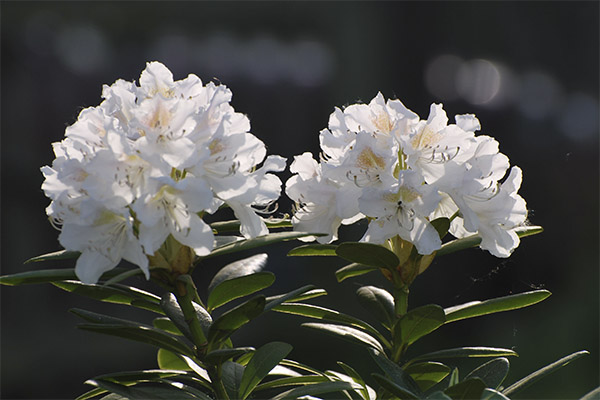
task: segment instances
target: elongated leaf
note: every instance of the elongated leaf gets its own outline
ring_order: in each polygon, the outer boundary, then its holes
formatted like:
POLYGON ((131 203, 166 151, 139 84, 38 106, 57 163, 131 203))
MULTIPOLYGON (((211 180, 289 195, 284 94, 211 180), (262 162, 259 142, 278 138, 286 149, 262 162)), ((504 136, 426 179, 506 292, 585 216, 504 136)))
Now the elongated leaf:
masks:
POLYGON ((266 253, 262 253, 244 259, 233 262, 220 269, 213 278, 208 287, 208 291, 211 292, 216 286, 225 281, 261 272, 264 268, 267 262, 268 256, 266 253))
POLYGON ((199 365, 192 359, 189 357, 184 355, 180 355, 181 357, 186 363, 191 370, 204 382, 205 382, 208 387, 211 388, 211 380, 209 375, 207 371, 199 365))
POLYGON ((254 389, 269 373, 273 368, 291 352, 292 346, 286 343, 278 342, 272 342, 264 345, 256 351, 246 366, 240 383, 239 392, 239 396, 242 400, 247 398, 254 389))
POLYGON ((449 379, 448 386, 452 386, 458 384, 460 380, 459 377, 459 372, 458 368, 454 368, 451 373, 449 379))
POLYGON ((287 255, 290 256, 336 256, 336 251, 337 245, 321 244, 309 244, 307 245, 299 246, 289 251, 287 255))
MULTIPOLYGON (((228 221, 220 221, 212 223, 210 225, 214 232, 218 234, 235 232, 239 232, 241 224, 239 220, 232 220, 228 221)), ((263 220, 268 228, 289 228, 293 226, 290 219, 273 219, 269 218, 263 220)))
POLYGON ((450 397, 441 391, 437 391, 433 393, 432 393, 427 397, 425 398, 428 400, 452 400, 450 397))
POLYGON ((385 373, 392 383, 410 393, 413 395, 420 395, 420 389, 414 380, 398 365, 381 353, 371 351, 370 354, 380 369, 385 373))
POLYGON ((475 301, 452 307, 446 308, 444 311, 446 315, 446 323, 450 322, 494 313, 522 308, 542 301, 552 294, 546 290, 537 290, 528 292, 512 295, 481 301, 475 301))
MULTIPOLYGON (((36 284, 54 282, 68 280, 78 280, 73 267, 64 269, 49 269, 30 271, 9 275, 0 276, 0 284, 11 286, 14 286, 28 284, 36 284)), ((101 280, 109 278, 123 272, 124 268, 116 268, 109 271, 102 275, 101 280)))
POLYGON ((337 270, 335 274, 338 282, 342 282, 346 279, 353 277, 360 276, 373 271, 379 270, 379 268, 365 265, 357 263, 353 263, 348 265, 337 270))
POLYGON ((150 398, 160 400, 166 400, 175 398, 184 400, 189 399, 196 399, 198 398, 181 388, 165 382, 146 382, 131 386, 127 386, 105 380, 97 379, 92 380, 88 380, 88 382, 109 391, 125 397, 131 400, 146 400, 150 398))
POLYGON ((444 310, 438 305, 430 304, 412 310, 403 316, 399 322, 400 330, 399 330, 401 342, 407 345, 414 343, 417 340, 435 330, 445 323, 445 317, 444 310))
POLYGON ((222 366, 222 381, 225 388, 228 394, 231 399, 238 399, 239 388, 244 371, 245 367, 237 363, 230 361, 226 361, 222 366))
POLYGON ((249 353, 256 350, 252 347, 238 347, 240 348, 220 349, 214 350, 210 352, 205 356, 204 361, 209 364, 215 364, 213 365, 221 364, 226 361, 232 358, 240 356, 244 354, 249 353))
POLYGON ((76 251, 68 251, 63 249, 61 250, 45 254, 39 256, 33 257, 25 261, 25 264, 34 262, 38 262, 54 260, 62 260, 73 259, 78 258, 81 253, 76 251))
POLYGON ((226 280, 220 283, 211 291, 207 301, 207 310, 209 313, 213 310, 233 300, 244 296, 249 295, 268 287, 272 285, 275 280, 275 275, 270 272, 261 272, 226 280))
POLYGON ((383 324, 390 327, 395 319, 394 302, 393 296, 385 290, 374 286, 364 286, 355 291, 360 304, 383 324))
POLYGON ((314 305, 299 303, 285 303, 273 308, 274 311, 302 316, 334 322, 346 324, 365 331, 377 338, 384 343, 389 344, 383 335, 373 327, 367 323, 354 317, 341 313, 337 311, 314 305))
MULTIPOLYGON (((497 390, 486 388, 483 392, 481 396, 480 400, 510 400, 510 399, 497 390)), ((585 399, 581 399, 579 400, 583 400, 585 399)))
MULTIPOLYGON (((165 292, 161 299, 160 305, 164 312, 180 331, 189 339, 193 341, 193 337, 180 307, 175 296, 171 293, 165 292)), ((212 323, 212 318, 204 308, 194 302, 192 302, 202 329, 202 330, 206 336, 212 323)))
POLYGON ((320 234, 301 232, 277 232, 251 239, 244 240, 226 245, 214 250, 208 255, 203 258, 213 257, 251 249, 264 246, 270 245, 275 243, 297 239, 301 237, 312 236, 324 236, 324 234, 320 234))
POLYGON ((161 370, 180 370, 182 371, 191 370, 185 361, 176 354, 170 351, 160 348, 157 353, 157 361, 158 365, 161 370))
MULTIPOLYGON (((472 235, 470 236, 453 240, 442 245, 442 246, 437 252, 437 256, 449 254, 462 250, 478 246, 481 242, 481 238, 477 235, 472 235)), ((538 234, 544 231, 541 226, 525 226, 521 227, 515 228, 515 231, 520 238, 538 234)))
POLYGON ((337 255, 349 261, 373 267, 389 269, 395 269, 399 264, 399 259, 393 252, 380 245, 370 243, 354 242, 347 242, 339 245, 336 250, 337 255))
POLYGON ((288 367, 289 367, 308 372, 309 373, 316 375, 322 375, 324 374, 320 371, 307 365, 301 363, 293 360, 287 359, 283 359, 280 364, 283 366, 288 367))
POLYGON ((185 344, 176 338, 169 335, 160 330, 150 327, 141 325, 136 327, 120 325, 102 324, 79 324, 77 327, 84 330, 116 336, 144 343, 169 350, 173 352, 193 356, 193 351, 185 344))
POLYGON ((512 350, 502 348, 480 347, 461 347, 459 348, 454 348, 441 350, 421 355, 414 358, 405 364, 405 367, 416 361, 427 360, 434 360, 452 358, 469 358, 490 357, 513 356, 518 356, 518 354, 512 350))
POLYGON ((451 397, 454 400, 465 400, 480 399, 484 389, 486 388, 485 383, 481 379, 477 378, 471 378, 458 383, 444 390, 444 393, 451 397))
POLYGON ((143 269, 137 268, 133 268, 135 269, 130 269, 112 277, 102 284, 106 286, 111 285, 112 285, 116 284, 129 278, 137 275, 141 275, 145 272, 141 270, 143 269))
POLYGON ((68 310, 72 313, 85 320, 89 322, 101 324, 114 324, 130 326, 135 327, 141 325, 137 322, 123 319, 110 316, 76 308, 68 310))
POLYGON ((245 302, 221 315, 210 327, 208 334, 209 345, 209 349, 211 349, 213 345, 221 342, 226 339, 236 330, 262 313, 265 306, 265 296, 259 295, 245 302))
POLYGON ((183 336, 183 334, 172 321, 168 318, 155 318, 153 321, 153 326, 158 329, 160 329, 174 335, 181 336, 183 336))
POLYGON ((402 387, 398 385, 391 380, 380 374, 375 373, 371 376, 385 389, 402 400, 407 399, 418 399, 417 395, 402 387))
POLYGON ((152 308, 153 311, 163 314, 163 310, 159 307, 160 298, 150 293, 137 288, 123 285, 115 286, 108 286, 93 284, 85 284, 78 281, 69 280, 69 281, 52 282, 52 284, 66 291, 81 295, 87 297, 105 302, 137 306, 135 305, 143 304, 145 309, 152 308))
POLYGON ((318 323, 304 323, 302 326, 323 331, 351 342, 374 349, 382 353, 384 352, 382 345, 378 340, 369 334, 355 328, 341 325, 318 323))
MULTIPOLYGON (((360 389, 361 397, 365 400, 370 400, 372 396, 369 392, 370 388, 367 385, 363 379, 358 373, 358 372, 348 365, 342 362, 338 361, 337 363, 346 373, 353 381, 363 387, 360 389)), ((375 398, 375 396, 372 397, 375 398)))
POLYGON ((264 310, 265 312, 285 302, 292 301, 299 299, 305 294, 306 294, 315 287, 312 285, 307 285, 302 287, 282 295, 273 296, 266 299, 267 301, 264 310))
POLYGON ((296 399, 303 396, 309 396, 335 392, 340 392, 346 390, 352 390, 357 386, 347 382, 337 381, 335 382, 325 382, 302 386, 286 391, 275 396, 270 400, 275 400, 296 399))
POLYGON ((418 363, 407 366, 404 370, 417 384, 421 391, 425 391, 443 380, 451 371, 450 367, 438 362, 424 362, 422 363, 418 363))
POLYGON ((525 377, 502 391, 503 394, 507 396, 511 395, 521 390, 536 381, 552 373, 566 365, 572 361, 590 353, 587 351, 579 351, 562 358, 544 367, 525 377))
POLYGON ((279 387, 292 386, 296 386, 312 384, 331 381, 327 377, 318 375, 310 375, 308 376, 291 376, 283 378, 277 379, 259 384, 254 390, 254 393, 258 392, 262 390, 270 389, 279 387))
POLYGON ((489 361, 483 364, 472 371, 465 377, 465 380, 476 377, 481 379, 486 385, 486 387, 495 389, 500 386, 508 374, 510 365, 508 359, 501 357, 489 361))
MULTIPOLYGON (((597 388, 589 392, 580 399, 578 400, 596 400, 600 398, 600 387, 597 388)), ((492 399, 495 400, 497 399, 492 399)))
MULTIPOLYGON (((325 295, 327 295, 327 291, 323 289, 313 289, 286 299, 285 302, 298 302, 307 300, 325 295)), ((279 295, 275 296, 271 296, 266 298, 267 303, 280 298, 285 295, 279 295)))
POLYGON ((100 388, 97 387, 77 397, 75 400, 88 400, 102 394, 108 392, 104 389, 100 388))

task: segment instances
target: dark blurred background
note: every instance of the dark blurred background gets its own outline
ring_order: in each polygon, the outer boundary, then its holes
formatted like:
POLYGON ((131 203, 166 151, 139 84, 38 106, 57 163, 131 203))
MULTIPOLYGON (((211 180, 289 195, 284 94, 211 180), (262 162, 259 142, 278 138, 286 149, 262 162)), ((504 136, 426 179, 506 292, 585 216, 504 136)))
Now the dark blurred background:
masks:
MULTIPOLYGON (((2 275, 40 268, 73 266, 71 262, 22 265, 26 258, 59 249, 58 234, 48 223, 44 210, 48 202, 40 188, 43 178, 38 168, 53 162, 51 143, 60 140, 81 109, 99 104, 102 84, 110 84, 119 78, 136 80, 148 60, 164 62, 179 80, 193 72, 203 79, 221 81, 233 90, 233 106, 250 117, 253 133, 266 143, 270 153, 289 157, 307 151, 318 152, 318 132, 325 127, 333 107, 369 101, 380 91, 388 98, 398 97, 410 108, 426 119, 431 102, 443 102, 448 114, 476 113, 485 133, 497 138, 504 153, 525 172, 521 193, 528 203, 531 223, 545 226, 544 234, 525 239, 510 259, 498 259, 477 249, 439 259, 414 283, 410 299, 412 307, 433 302, 446 306, 540 288, 554 292, 548 300, 531 308, 450 324, 414 345, 413 353, 456 346, 483 345, 514 348, 521 356, 513 360, 509 383, 571 352, 587 348, 591 354, 520 394, 519 398, 562 399, 579 397, 599 385, 599 238, 598 234, 599 150, 599 2, 147 2, 1 2, 2 161, 2 275)), ((87 389, 82 382, 100 373, 156 367, 155 349, 141 344, 76 330, 77 318, 66 311, 73 306, 149 322, 153 315, 70 295, 50 285, 1 288, 1 398, 73 398, 87 389)), ((359 283, 386 286, 386 281, 374 274, 336 284, 333 273, 344 261, 284 257, 297 242, 269 247, 270 261, 267 268, 277 274, 277 283, 267 293, 281 293, 312 282, 331 293, 317 302, 366 319, 353 295, 359 283)), ((370 362, 363 349, 344 344, 335 354, 330 337, 298 327, 302 319, 283 315, 267 315, 251 324, 234 339, 236 344, 257 346, 276 339, 294 344, 293 358, 323 368, 335 368, 335 360, 342 360, 365 372, 370 362)), ((204 287, 218 268, 235 259, 222 257, 195 271, 199 287, 204 287)), ((360 228, 343 230, 343 237, 354 241, 361 236, 360 228)), ((283 198, 279 210, 290 211, 290 202, 283 198)), ((462 377, 475 365, 462 363, 462 377)), ((157 287, 139 282, 157 293, 157 287)))

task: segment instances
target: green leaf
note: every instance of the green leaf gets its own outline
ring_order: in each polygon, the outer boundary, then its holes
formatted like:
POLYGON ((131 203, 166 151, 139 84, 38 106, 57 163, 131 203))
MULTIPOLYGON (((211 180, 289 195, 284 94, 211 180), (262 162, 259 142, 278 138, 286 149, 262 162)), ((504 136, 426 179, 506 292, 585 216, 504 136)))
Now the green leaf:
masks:
MULTIPOLYGON (((299 294, 289 298, 286 298, 285 302, 298 302, 311 299, 325 295, 327 295, 327 291, 323 289, 312 289, 299 294)), ((280 298, 285 295, 279 295, 275 296, 271 296, 266 298, 267 303, 280 298)))
POLYGON ((53 260, 62 260, 73 259, 78 258, 81 253, 76 251, 68 251, 63 249, 58 251, 53 252, 31 258, 25 261, 25 264, 35 262, 39 262, 53 260))
POLYGON ((528 386, 534 382, 565 366, 572 361, 590 353, 587 351, 579 351, 562 358, 544 367, 525 377, 502 391, 503 395, 511 395, 528 386))
POLYGON ((452 400, 449 396, 444 393, 440 391, 435 391, 437 392, 432 393, 427 397, 425 398, 428 400, 452 400))
POLYGON ((444 393, 451 397, 454 400, 465 400, 480 399, 484 389, 486 388, 485 383, 481 379, 477 378, 471 378, 458 383, 444 390, 444 393))
POLYGON ((436 229, 441 240, 442 239, 446 236, 450 227, 450 222, 449 218, 444 217, 440 217, 440 218, 435 219, 430 222, 432 226, 436 229))
POLYGON ((380 352, 384 352, 382 345, 376 338, 360 330, 350 327, 341 325, 318 323, 305 323, 300 326, 302 326, 323 331, 351 342, 374 349, 380 352))
POLYGON ((280 387, 305 385, 318 383, 325 382, 330 382, 329 378, 319 375, 311 375, 309 376, 296 376, 286 377, 259 384, 254 390, 254 393, 264 390, 269 389, 280 387))
POLYGON ((236 330, 262 313, 265 306, 265 298, 263 295, 259 295, 222 314, 210 327, 208 333, 209 349, 213 348, 213 345, 217 344, 225 340, 236 330))
POLYGON ((544 290, 537 290, 528 292, 512 295, 481 301, 473 301, 460 305, 447 308, 444 311, 446 315, 446 323, 455 321, 494 313, 522 308, 540 302, 550 296, 551 292, 544 290))
POLYGON ((266 253, 262 253, 247 258, 230 263, 218 271, 213 278, 208 287, 208 292, 210 292, 221 283, 225 281, 261 272, 264 268, 267 262, 268 256, 266 253))
POLYGON ((450 374, 451 369, 444 364, 436 362, 425 362, 421 363, 418 363, 407 366, 404 370, 417 384, 421 391, 425 391, 441 381, 450 374))
POLYGON ((153 326, 158 329, 160 329, 174 335, 181 336, 183 336, 183 334, 177 327, 169 318, 161 317, 159 318, 155 318, 153 321, 153 326))
POLYGON ((228 394, 231 399, 237 399, 239 398, 238 394, 241 381, 245 368, 245 367, 237 363, 230 361, 226 361, 222 366, 222 381, 225 388, 228 394))
POLYGON ((441 350, 421 355, 414 358, 405 364, 406 367, 416 361, 427 360, 434 360, 450 358, 470 358, 489 357, 512 356, 518 356, 518 354, 512 350, 502 348, 480 347, 461 347, 459 348, 454 348, 441 350))
POLYGON ((335 274, 338 282, 341 282, 349 278, 363 275, 372 271, 380 270, 379 268, 365 265, 357 263, 353 263, 348 265, 337 270, 335 274))
MULTIPOLYGON (((0 276, 0 284, 11 286, 14 286, 28 284, 36 284, 54 282, 68 280, 78 280, 73 267, 64 269, 49 269, 30 271, 9 275, 0 276)), ((102 280, 119 274, 123 272, 124 268, 116 268, 103 274, 101 278, 102 280)))
POLYGON ((280 242, 292 240, 308 236, 323 236, 326 234, 320 234, 301 232, 277 232, 251 239, 239 241, 234 243, 228 244, 214 250, 209 254, 203 258, 213 257, 251 249, 269 245, 280 242))
POLYGON ((418 399, 419 397, 415 394, 405 388, 398 385, 391 380, 382 375, 375 373, 371 374, 379 384, 385 389, 402 400, 407 399, 418 399))
POLYGON ((324 374, 320 371, 315 369, 307 365, 298 362, 293 360, 285 359, 280 362, 282 366, 294 368, 311 373, 312 374, 318 375, 322 375, 324 374))
POLYGON ((307 245, 299 246, 289 251, 287 255, 290 256, 336 256, 336 251, 337 245, 323 244, 309 244, 307 245))
POLYGON ((102 394, 107 392, 107 391, 101 388, 97 387, 77 397, 75 400, 88 400, 102 394))
POLYGON ((278 342, 272 342, 264 345, 256 351, 246 366, 240 383, 239 392, 239 396, 242 400, 247 398, 254 389, 269 373, 273 368, 291 352, 292 346, 286 343, 278 342))
POLYGON ((282 295, 273 296, 266 299, 267 302, 264 309, 265 312, 272 309, 272 308, 276 307, 285 302, 291 301, 295 301, 297 299, 301 299, 303 295, 308 293, 315 287, 312 285, 307 285, 302 287, 282 295))
POLYGON ((191 370, 185 361, 184 361, 176 354, 163 348, 160 348, 157 353, 157 362, 160 369, 167 370, 180 370, 184 371, 187 370, 191 370))
POLYGON ((335 382, 325 382, 302 386, 286 391, 275 396, 270 400, 275 400, 296 399, 303 396, 308 396, 317 395, 325 393, 340 392, 346 390, 353 390, 357 386, 347 382, 337 381, 335 382))
MULTIPOLYGON (((597 388, 589 392, 580 399, 578 400, 598 400, 600 397, 600 387, 597 388)), ((497 399, 492 399, 495 400, 497 399)))
MULTIPOLYGON (((240 230, 240 225, 241 225, 239 220, 232 220, 228 221, 220 221, 212 223, 210 225, 214 232, 218 234, 226 233, 239 232, 240 230)), ((293 226, 290 219, 273 219, 269 218, 263 220, 268 228, 289 228, 293 226)))
POLYGON ((364 286, 359 288, 356 292, 357 297, 360 304, 384 325, 391 327, 395 318, 394 303, 394 299, 392 295, 384 289, 373 286, 364 286))
MULTIPOLYGON (((496 390, 488 388, 485 388, 481 396, 480 400, 510 400, 509 398, 504 395, 500 392, 496 390)), ((580 399, 583 400, 585 399, 580 399)))
POLYGON ((489 361, 483 364, 472 371, 465 377, 465 380, 471 378, 480 378, 486 385, 486 387, 495 389, 500 386, 508 374, 510 365, 508 359, 501 357, 489 361))
POLYGON ((411 310, 400 319, 399 324, 400 329, 399 330, 401 343, 408 345, 412 344, 417 340, 435 330, 445 323, 445 316, 444 311, 439 305, 430 304, 411 310))
POLYGON ((131 305, 135 306, 140 304, 144 304, 144 309, 152 308, 153 311, 163 314, 163 310, 159 307, 160 298, 153 294, 137 288, 123 285, 115 286, 108 286, 93 284, 85 284, 78 281, 69 280, 69 281, 52 282, 53 285, 69 292, 105 302, 120 304, 131 305))
POLYGON ((360 390, 362 398, 366 400, 370 399, 369 391, 367 385, 359 374, 353 368, 346 364, 340 361, 336 362, 346 373, 352 380, 362 387, 360 390))
POLYGON ((458 384, 460 380, 459 377, 459 372, 458 368, 454 368, 451 373, 449 379, 448 386, 452 386, 458 384))
POLYGON ((137 275, 141 275, 145 272, 138 268, 133 268, 135 269, 130 269, 123 272, 113 277, 112 277, 102 284, 106 286, 115 284, 137 275))
POLYGON ((206 355, 204 359, 205 363, 216 365, 221 364, 230 359, 234 357, 237 357, 242 355, 248 353, 255 351, 254 347, 237 347, 239 348, 221 349, 213 350, 206 355))
POLYGON ((146 400, 150 398, 159 400, 163 399, 166 400, 175 398, 180 399, 197 399, 197 397, 186 391, 171 384, 164 382, 145 382, 132 386, 127 386, 105 380, 97 379, 92 380, 88 380, 88 382, 109 391, 117 394, 131 400, 146 400))
MULTIPOLYGON (((437 256, 449 254, 462 250, 478 246, 481 242, 481 238, 477 234, 469 236, 460 239, 456 239, 446 243, 437 251, 437 256)), ((537 234, 543 232, 543 228, 540 226, 524 226, 513 229, 520 238, 529 236, 537 234)))
POLYGON ((380 245, 370 243, 356 242, 347 242, 339 245, 336 250, 337 255, 349 261, 373 267, 389 269, 394 269, 398 267, 399 263, 398 257, 391 251, 380 245))
POLYGON ((371 351, 370 354, 378 366, 389 378, 393 384, 414 395, 420 395, 420 389, 416 383, 405 370, 394 362, 387 358, 384 354, 371 351))
MULTIPOLYGON (((161 298, 160 305, 164 312, 180 331, 189 339, 193 341, 193 337, 180 307, 174 294, 166 291, 161 298)), ((210 327, 212 323, 212 319, 210 315, 203 307, 194 302, 192 302, 195 311, 204 334, 207 335, 210 327)))
POLYGON ((275 280, 275 275, 270 272, 260 272, 227 280, 220 283, 210 292, 207 302, 207 310, 209 313, 213 310, 233 300, 244 296, 249 295, 268 287, 272 285, 275 280))

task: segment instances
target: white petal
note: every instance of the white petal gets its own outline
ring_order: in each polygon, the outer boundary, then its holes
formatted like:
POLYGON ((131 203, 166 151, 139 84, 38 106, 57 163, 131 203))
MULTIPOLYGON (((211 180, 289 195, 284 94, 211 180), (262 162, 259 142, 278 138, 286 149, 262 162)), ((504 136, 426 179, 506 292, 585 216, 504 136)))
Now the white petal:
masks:
POLYGON ((178 231, 171 232, 173 235, 179 242, 192 248, 198 256, 203 256, 209 254, 213 248, 214 242, 214 236, 211 227, 195 214, 190 214, 189 228, 178 231))

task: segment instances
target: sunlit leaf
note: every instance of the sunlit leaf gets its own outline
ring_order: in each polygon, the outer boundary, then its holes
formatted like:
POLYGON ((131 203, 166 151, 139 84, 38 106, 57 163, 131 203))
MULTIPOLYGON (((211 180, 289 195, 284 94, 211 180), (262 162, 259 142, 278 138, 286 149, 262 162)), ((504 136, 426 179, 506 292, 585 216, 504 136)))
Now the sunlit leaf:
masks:
POLYGON ((342 282, 346 279, 353 277, 360 276, 373 271, 379 270, 379 268, 365 265, 357 263, 353 263, 348 265, 337 270, 335 274, 338 282, 342 282))
POLYGON ((244 354, 249 353, 256 350, 252 347, 240 347, 236 348, 219 349, 211 351, 204 357, 204 361, 209 364, 217 365, 222 363, 232 358, 240 356, 244 354))
POLYGON ((287 391, 274 396, 271 400, 297 399, 303 396, 309 396, 335 392, 340 392, 346 390, 351 390, 357 387, 349 382, 335 381, 337 382, 325 382, 302 386, 287 391))
POLYGON ((225 281, 261 272, 267 263, 268 256, 266 253, 262 253, 233 262, 220 269, 211 281, 208 287, 208 291, 211 292, 216 286, 225 281))
POLYGON ((299 246, 289 251, 287 255, 290 256, 336 256, 336 251, 337 245, 323 244, 309 244, 307 245, 299 246))
MULTIPOLYGON (((232 220, 228 221, 220 221, 212 223, 210 225, 214 232, 218 234, 235 232, 239 232, 241 224, 239 220, 232 220)), ((272 229, 281 228, 289 228, 293 226, 290 219, 274 219, 268 218, 263 220, 268 228, 272 229)))
POLYGON ((384 351, 380 342, 370 334, 352 327, 340 325, 319 323, 304 323, 302 326, 322 331, 354 343, 371 348, 383 353, 384 351))
POLYGON ((451 371, 450 367, 438 362, 424 362, 422 363, 417 363, 407 366, 404 370, 417 384, 422 391, 425 391, 443 380, 451 371))
POLYGON ((307 285, 282 295, 273 296, 266 299, 267 302, 263 311, 267 311, 285 302, 294 301, 297 299, 301 299, 303 295, 309 293, 315 287, 312 285, 307 285))
POLYGON ((510 365, 508 359, 501 357, 489 361, 476 368, 465 377, 465 380, 476 377, 481 379, 486 385, 486 387, 495 389, 500 386, 508 374, 510 365))
POLYGON ((223 255, 265 246, 284 241, 292 240, 308 236, 323 236, 323 234, 319 234, 302 232, 277 232, 251 239, 244 240, 229 244, 216 249, 203 258, 206 258, 223 255))
MULTIPOLYGON (((478 246, 481 242, 481 238, 477 235, 472 235, 470 236, 453 240, 442 245, 442 246, 437 252, 437 256, 445 255, 466 249, 478 246)), ((529 236, 537 234, 543 232, 543 228, 540 226, 526 226, 515 228, 514 230, 520 238, 529 236)))
POLYGON ((160 400, 166 400, 175 398, 180 399, 197 399, 197 397, 181 388, 165 382, 143 382, 133 386, 127 386, 105 380, 97 379, 87 381, 106 390, 117 394, 131 400, 146 400, 150 398, 160 400))
POLYGON ((370 243, 358 242, 347 242, 339 245, 336 250, 337 255, 349 261, 373 267, 391 269, 395 269, 399 264, 399 259, 393 252, 380 245, 370 243))
POLYGON ((296 386, 319 383, 322 382, 327 382, 331 381, 327 377, 318 375, 311 375, 307 376, 290 376, 265 382, 260 384, 254 389, 254 393, 258 392, 262 390, 270 389, 279 387, 292 386, 296 386))
MULTIPOLYGON (((327 291, 323 289, 312 289, 299 294, 289 298, 286 298, 285 302, 298 302, 307 300, 322 296, 327 295, 327 291)), ((280 298, 286 294, 282 295, 272 296, 266 298, 267 303, 280 298)))
POLYGON ((169 318, 161 317, 159 318, 155 318, 153 321, 153 325, 154 327, 175 335, 179 336, 183 336, 183 334, 177 327, 169 318))
POLYGON ((491 357, 514 356, 518 356, 518 354, 512 350, 502 348, 480 347, 462 347, 458 348, 454 348, 441 350, 421 355, 414 358, 405 364, 405 366, 412 364, 414 362, 424 360, 435 360, 451 358, 470 358, 491 357))
MULTIPOLYGON (((486 388, 483 392, 481 396, 480 400, 510 400, 510 399, 497 390, 486 388)), ((583 400, 585 399, 581 399, 579 400, 583 400)), ((591 400, 593 399, 588 399, 591 400)))
POLYGON ((180 370, 184 371, 187 370, 191 370, 185 361, 176 354, 163 348, 160 348, 157 353, 157 362, 160 369, 165 370, 180 370))
MULTIPOLYGON (((0 284, 12 286, 27 284, 36 284, 54 282, 68 280, 78 280, 73 267, 64 269, 47 269, 23 272, 4 276, 0 276, 0 284)), ((117 275, 125 271, 123 268, 116 268, 109 271, 102 275, 101 280, 104 280, 117 275)))
POLYGON ((444 310, 438 305, 431 304, 416 308, 408 312, 399 320, 400 328, 399 330, 400 336, 399 338, 403 344, 409 345, 413 343, 417 340, 435 330, 445 323, 445 317, 444 310))
POLYGON ((207 311, 209 312, 235 299, 252 294, 272 285, 275 280, 275 275, 270 272, 260 272, 223 281, 213 288, 207 300, 207 311))
MULTIPOLYGON (((160 305, 164 312, 180 331, 189 339, 193 341, 193 336, 187 323, 180 307, 174 294, 165 291, 161 299, 160 305)), ((212 318, 204 308, 198 304, 192 302, 195 311, 201 327, 206 336, 212 323, 212 318)))
POLYGON ((292 346, 286 343, 278 342, 272 342, 264 345, 255 351, 252 357, 246 366, 239 387, 239 396, 242 400, 247 398, 254 389, 269 373, 273 368, 291 352, 292 346))

